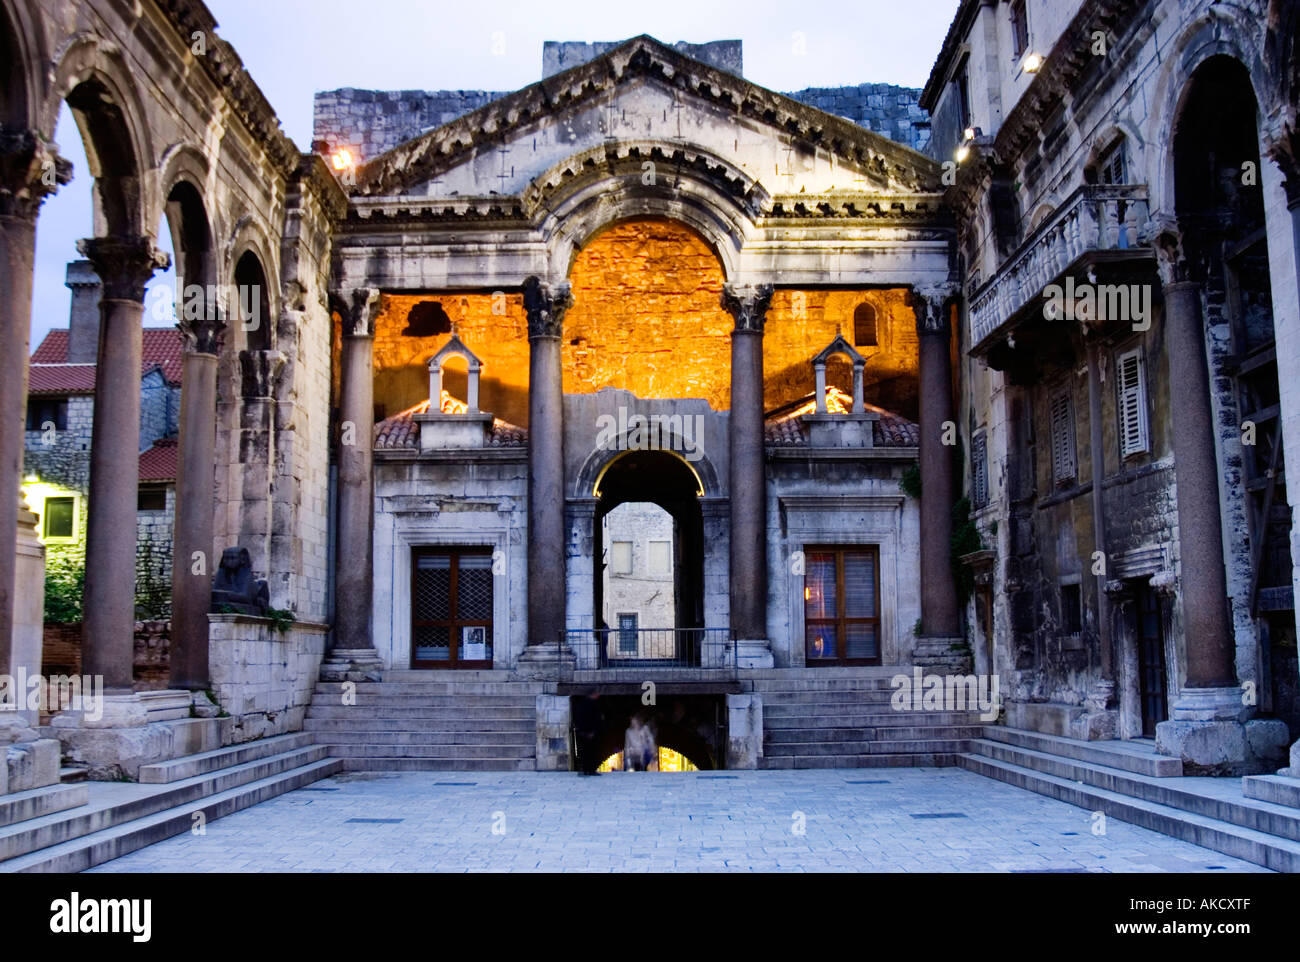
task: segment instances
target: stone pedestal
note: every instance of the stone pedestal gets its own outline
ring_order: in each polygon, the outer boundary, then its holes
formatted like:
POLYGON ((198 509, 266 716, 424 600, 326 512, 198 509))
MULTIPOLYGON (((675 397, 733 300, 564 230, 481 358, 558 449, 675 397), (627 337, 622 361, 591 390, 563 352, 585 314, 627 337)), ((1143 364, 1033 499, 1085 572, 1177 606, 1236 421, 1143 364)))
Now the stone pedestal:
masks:
POLYGON ((517 661, 514 672, 519 678, 527 680, 548 680, 571 674, 578 667, 576 655, 566 646, 560 647, 558 642, 549 645, 529 644, 517 661))
POLYGON ((333 682, 352 681, 380 681, 382 677, 383 663, 374 648, 351 649, 331 648, 321 664, 319 674, 320 680, 333 682))
POLYGON ((726 768, 732 770, 756 770, 763 752, 763 708, 761 695, 756 693, 726 694, 727 726, 726 768))
MULTIPOLYGON (((321 663, 327 629, 324 624, 296 621, 281 632, 271 620, 257 616, 213 614, 210 618, 210 657, 213 695, 232 723, 229 739, 235 743, 301 730, 306 711, 315 691, 317 680, 325 675, 321 663)), ((334 680, 372 680, 349 662, 349 670, 355 677, 334 680)), ((364 650, 377 662, 374 649, 364 650)))
POLYGON ((1285 722, 1277 719, 1249 719, 1249 708, 1243 706, 1241 690, 1235 687, 1185 688, 1173 705, 1170 720, 1156 725, 1156 748, 1160 753, 1181 758, 1185 775, 1240 775, 1272 773, 1285 761, 1290 736, 1285 722))
MULTIPOLYGON (((20 504, 17 517, 16 562, 16 587, 13 609, 12 653, 8 668, 0 664, 0 672, 16 676, 22 671, 30 678, 41 674, 43 645, 45 550, 36 533, 36 517, 24 504, 20 504)), ((19 705, 16 714, 30 726, 39 722, 39 712, 19 705)))
POLYGON ((741 669, 769 669, 775 667, 774 658, 769 639, 734 639, 728 642, 725 651, 725 667, 735 666, 741 669))
POLYGON ((570 697, 541 694, 536 697, 536 770, 541 771, 567 771, 571 770, 570 738, 571 716, 570 697))

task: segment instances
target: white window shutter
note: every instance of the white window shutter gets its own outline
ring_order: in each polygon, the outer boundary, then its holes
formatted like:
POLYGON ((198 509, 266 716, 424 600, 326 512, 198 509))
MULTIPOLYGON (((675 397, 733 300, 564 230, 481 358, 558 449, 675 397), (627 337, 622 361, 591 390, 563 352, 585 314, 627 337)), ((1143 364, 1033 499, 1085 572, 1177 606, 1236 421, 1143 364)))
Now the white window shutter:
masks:
POLYGON ((1121 458, 1149 450, 1148 429, 1144 375, 1140 349, 1135 349, 1122 354, 1117 360, 1117 387, 1119 395, 1120 438, 1121 458))
POLYGON ((1070 399, 1066 391, 1053 396, 1050 404, 1051 440, 1053 467, 1053 478, 1056 483, 1064 483, 1076 478, 1075 435, 1070 399))

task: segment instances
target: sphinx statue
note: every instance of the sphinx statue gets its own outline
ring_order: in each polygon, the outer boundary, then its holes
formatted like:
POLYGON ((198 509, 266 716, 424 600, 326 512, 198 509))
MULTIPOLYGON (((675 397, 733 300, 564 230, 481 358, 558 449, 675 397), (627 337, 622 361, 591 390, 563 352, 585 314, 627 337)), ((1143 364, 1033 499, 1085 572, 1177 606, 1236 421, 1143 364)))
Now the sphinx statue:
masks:
POLYGON ((224 550, 218 571, 214 577, 210 608, 212 612, 233 612, 263 616, 270 605, 267 581, 252 578, 251 558, 248 549, 240 547, 229 547, 224 550))

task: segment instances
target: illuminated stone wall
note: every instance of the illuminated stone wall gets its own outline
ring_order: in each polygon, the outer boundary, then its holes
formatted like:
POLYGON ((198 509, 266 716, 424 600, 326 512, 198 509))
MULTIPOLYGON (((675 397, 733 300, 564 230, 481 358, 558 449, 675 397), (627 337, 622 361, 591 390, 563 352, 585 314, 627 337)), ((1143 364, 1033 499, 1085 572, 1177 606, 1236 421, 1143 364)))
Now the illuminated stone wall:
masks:
MULTIPOLYGON (((576 256, 569 277, 575 302, 565 317, 563 341, 563 388, 567 394, 589 394, 610 386, 625 389, 645 399, 703 398, 718 412, 729 409, 731 315, 721 306, 722 267, 706 242, 687 227, 665 219, 639 219, 615 224, 594 237, 576 256)), ((480 408, 517 425, 527 426, 528 339, 526 317, 520 293, 431 293, 423 295, 385 295, 375 337, 375 401, 385 417, 415 405, 428 396, 427 360, 449 339, 449 333, 407 334, 411 309, 422 302, 435 302, 466 344, 483 360, 480 408)), ((833 339, 839 327, 850 341, 854 340, 854 310, 865 300, 876 308, 878 345, 857 348, 866 358, 866 400, 916 419, 917 342, 914 317, 903 290, 812 290, 777 290, 769 309, 764 346, 765 403, 768 410, 812 393, 814 384, 810 359, 833 339)), ((851 393, 851 367, 838 359, 828 366, 828 383, 851 393)), ((465 399, 464 364, 451 361, 444 386, 455 397, 465 399)))

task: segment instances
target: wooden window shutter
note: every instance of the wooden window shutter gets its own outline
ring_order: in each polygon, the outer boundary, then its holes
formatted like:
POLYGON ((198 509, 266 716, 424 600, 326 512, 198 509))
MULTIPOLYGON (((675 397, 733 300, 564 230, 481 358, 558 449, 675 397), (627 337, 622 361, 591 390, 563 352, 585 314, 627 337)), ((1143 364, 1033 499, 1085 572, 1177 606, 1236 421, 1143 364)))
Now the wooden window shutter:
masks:
POLYGON ((1063 484, 1074 480, 1076 476, 1075 435, 1072 410, 1068 392, 1061 392, 1052 397, 1050 405, 1051 441, 1054 483, 1063 484))
POLYGON ((1120 355, 1116 362, 1119 416, 1120 451, 1122 459, 1149 450, 1148 426, 1144 374, 1140 349, 1134 349, 1120 355))

